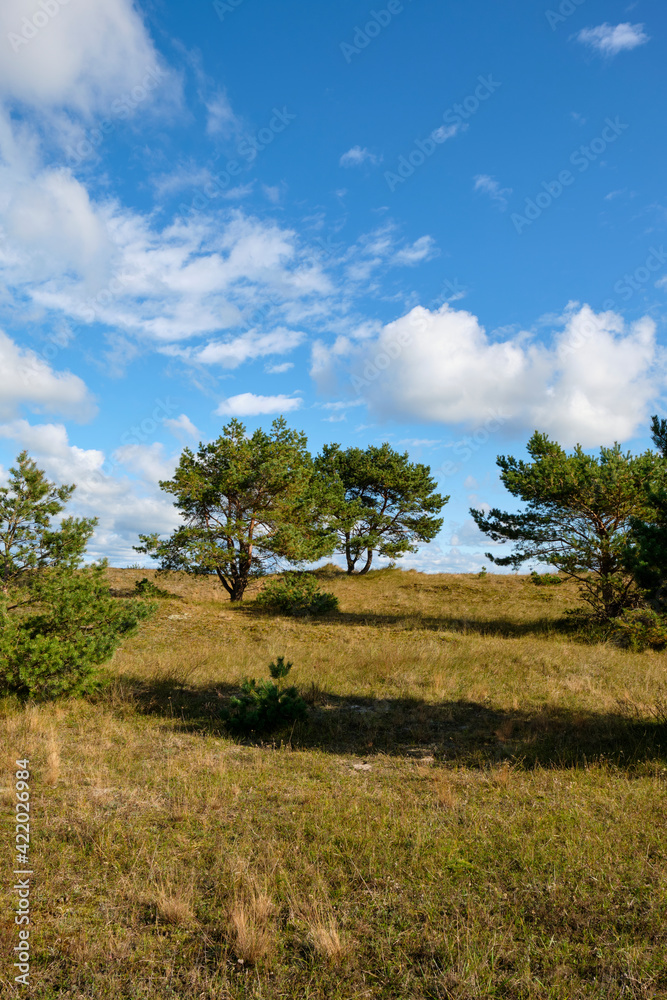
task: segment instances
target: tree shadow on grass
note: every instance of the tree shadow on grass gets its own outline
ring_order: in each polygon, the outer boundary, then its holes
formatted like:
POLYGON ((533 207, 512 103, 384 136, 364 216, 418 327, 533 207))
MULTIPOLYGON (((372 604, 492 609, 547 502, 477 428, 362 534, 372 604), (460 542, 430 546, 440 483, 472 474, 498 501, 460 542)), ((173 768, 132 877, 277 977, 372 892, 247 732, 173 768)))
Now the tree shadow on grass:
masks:
POLYGON ((565 617, 542 617, 521 622, 505 617, 482 619, 471 616, 436 616, 411 612, 404 613, 352 612, 339 611, 317 616, 303 616, 296 619, 278 614, 270 614, 263 608, 256 607, 250 603, 234 610, 242 618, 265 623, 295 621, 307 622, 309 626, 344 625, 362 627, 366 626, 408 631, 418 629, 437 632, 450 632, 514 638, 535 635, 551 636, 558 634, 575 636, 576 627, 565 617))
MULTIPOLYGON (((628 770, 636 770, 646 762, 667 760, 667 706, 649 719, 621 706, 617 712, 597 713, 547 705, 535 710, 501 710, 484 703, 463 700, 432 703, 416 698, 383 700, 328 694, 315 687, 301 691, 309 705, 308 719, 267 734, 251 734, 237 741, 244 745, 270 747, 288 743, 295 749, 313 749, 334 754, 354 754, 367 757, 377 754, 405 757, 432 757, 438 762, 483 768, 503 760, 524 767, 572 767, 603 761, 628 770)), ((122 681, 121 702, 142 714, 162 716, 182 731, 229 736, 222 712, 239 687, 222 683, 213 687, 175 686, 169 682, 149 684, 126 676, 122 681)))

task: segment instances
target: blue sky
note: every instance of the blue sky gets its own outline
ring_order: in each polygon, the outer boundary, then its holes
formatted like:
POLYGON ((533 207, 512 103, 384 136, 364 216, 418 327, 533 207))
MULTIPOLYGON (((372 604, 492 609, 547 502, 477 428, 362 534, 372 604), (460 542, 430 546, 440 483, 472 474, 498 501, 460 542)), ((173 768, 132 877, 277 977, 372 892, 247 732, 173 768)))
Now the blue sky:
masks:
POLYGON ((664 411, 667 268, 667 192, 665 188, 665 8, 655 2, 487 0, 313 3, 223 0, 185 5, 169 0, 6 0, 0 11, 0 447, 0 478, 24 446, 56 480, 78 483, 77 510, 101 519, 90 553, 127 566, 138 532, 171 530, 176 522, 169 498, 156 485, 172 471, 183 446, 215 438, 232 414, 254 429, 281 413, 307 433, 313 452, 329 441, 365 446, 387 440, 431 467, 449 501, 439 539, 403 563, 430 571, 477 571, 489 546, 468 515, 470 505, 512 505, 496 476, 496 454, 521 454, 534 428, 586 449, 619 441, 635 451, 647 447, 649 414, 664 411))

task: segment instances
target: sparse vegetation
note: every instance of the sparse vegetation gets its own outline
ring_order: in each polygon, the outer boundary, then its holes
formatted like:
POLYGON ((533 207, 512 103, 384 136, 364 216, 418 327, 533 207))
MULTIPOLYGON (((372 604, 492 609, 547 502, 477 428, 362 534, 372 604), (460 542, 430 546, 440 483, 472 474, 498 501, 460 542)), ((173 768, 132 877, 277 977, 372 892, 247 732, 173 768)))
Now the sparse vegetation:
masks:
MULTIPOLYGON (((593 645, 577 642, 559 623, 579 603, 575 580, 556 587, 533 587, 526 576, 427 575, 386 569, 361 578, 325 568, 320 575, 341 606, 327 618, 278 618, 253 603, 229 603, 214 578, 172 575, 166 585, 181 601, 161 602, 155 616, 117 651, 107 671, 112 684, 95 696, 39 705, 0 700, 0 749, 6 789, 18 755, 31 758, 36 913, 32 979, 42 1000, 138 997, 142 1000, 310 996, 314 1000, 510 997, 528 1000, 627 1000, 667 995, 664 961, 667 869, 667 754, 665 653, 620 648, 613 639, 593 645), (272 736, 231 735, 222 716, 246 676, 261 676, 278 652, 295 665, 289 677, 309 706, 308 716, 272 736)), ((15 943, 11 883, 5 879, 0 891, 0 936, 6 956, 15 943)), ((154 571, 108 570, 107 584, 125 593, 154 571)), ((0 991, 11 992, 11 968, 0 968, 0 991)), ((250 582, 250 599, 265 581, 250 582)))

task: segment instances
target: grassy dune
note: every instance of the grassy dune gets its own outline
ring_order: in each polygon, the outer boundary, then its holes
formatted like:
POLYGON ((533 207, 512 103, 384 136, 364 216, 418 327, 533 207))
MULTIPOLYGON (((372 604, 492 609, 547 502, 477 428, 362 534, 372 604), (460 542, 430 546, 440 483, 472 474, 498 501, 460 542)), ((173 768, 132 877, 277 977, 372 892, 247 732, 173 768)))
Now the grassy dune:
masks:
MULTIPOLYGON (((39 707, 0 702, 3 802, 9 815, 15 758, 32 758, 34 985, 26 995, 47 998, 363 998, 667 998, 667 709, 666 655, 576 642, 557 623, 578 600, 572 586, 536 587, 525 577, 429 576, 387 569, 356 580, 324 569, 321 584, 339 596, 341 612, 312 621, 271 617, 251 605, 232 606, 213 582, 173 578, 160 582, 175 598, 161 601, 158 615, 114 657, 110 689, 95 698, 39 707), (295 664, 290 677, 311 704, 310 718, 266 742, 228 738, 219 711, 244 676, 266 677, 269 660, 282 653, 295 664)), ((16 942, 10 874, 1 881, 0 952, 7 957, 16 942)), ((147 572, 111 570, 109 583, 121 593, 147 572)), ((10 961, 0 968, 0 994, 13 996, 10 961)), ((12 869, 10 830, 6 823, 5 873, 12 869)))

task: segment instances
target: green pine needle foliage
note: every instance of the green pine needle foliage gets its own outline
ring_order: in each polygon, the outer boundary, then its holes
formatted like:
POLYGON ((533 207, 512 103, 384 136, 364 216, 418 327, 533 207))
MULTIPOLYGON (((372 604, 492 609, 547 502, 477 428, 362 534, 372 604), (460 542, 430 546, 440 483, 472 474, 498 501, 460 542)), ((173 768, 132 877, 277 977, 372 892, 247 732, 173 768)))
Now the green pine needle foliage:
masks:
POLYGON ((60 696, 88 693, 97 687, 96 668, 111 657, 115 649, 155 609, 152 605, 136 600, 118 600, 110 595, 104 563, 81 570, 57 569, 43 571, 31 587, 28 601, 24 607, 11 606, 5 598, 0 605, 0 692, 43 700, 60 696))
MULTIPOLYGON (((264 680, 247 679, 242 683, 240 694, 230 699, 230 706, 225 715, 225 720, 230 731, 237 734, 264 733, 278 728, 288 723, 305 719, 307 715, 307 706, 296 687, 283 688, 272 681, 264 680)), ((277 662, 269 665, 271 677, 279 681, 287 676, 292 666, 291 662, 286 664, 283 657, 278 657, 277 662)))
POLYGON ((288 616, 318 615, 337 610, 339 601, 334 594, 320 590, 314 577, 306 573, 285 573, 282 578, 270 581, 256 599, 257 604, 261 607, 276 611, 288 616))

